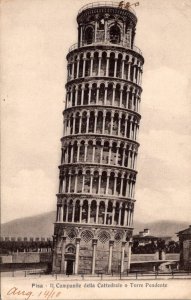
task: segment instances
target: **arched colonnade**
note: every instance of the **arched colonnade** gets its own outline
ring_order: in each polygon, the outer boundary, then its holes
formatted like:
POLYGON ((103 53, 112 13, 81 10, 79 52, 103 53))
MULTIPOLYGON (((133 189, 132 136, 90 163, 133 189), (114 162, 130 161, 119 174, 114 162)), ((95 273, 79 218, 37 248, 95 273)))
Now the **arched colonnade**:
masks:
POLYGON ((88 194, 109 195, 118 197, 133 198, 135 193, 136 172, 131 171, 113 170, 105 168, 96 169, 92 167, 80 168, 68 168, 64 166, 60 166, 60 177, 59 192, 60 194, 65 193, 81 193, 88 194))
POLYGON ((100 81, 96 82, 92 81, 92 82, 67 85, 66 90, 67 90, 66 103, 66 108, 77 106, 88 105, 96 105, 113 106, 123 108, 134 111, 139 113, 140 109, 140 98, 141 90, 128 84, 123 83, 119 83, 107 81, 104 82, 100 81))
POLYGON ((61 160, 61 164, 87 163, 110 165, 125 167, 133 169, 136 169, 136 165, 138 150, 138 146, 133 145, 119 141, 115 141, 111 140, 110 141, 102 139, 98 140, 94 139, 83 139, 77 140, 67 141, 63 140, 62 153, 61 160))
POLYGON ((74 52, 70 52, 67 57, 68 61, 68 67, 67 65, 68 73, 68 81, 73 80, 78 78, 91 77, 97 76, 100 77, 112 77, 122 79, 136 83, 137 85, 141 85, 142 77, 142 62, 139 58, 125 52, 116 51, 114 52, 110 50, 103 50, 95 51, 95 49, 91 50, 93 51, 83 49, 83 51, 77 54, 74 52))
POLYGON ((140 117, 132 114, 128 114, 124 112, 120 111, 119 112, 114 110, 98 108, 94 109, 93 107, 88 110, 84 110, 66 111, 64 113, 64 130, 63 135, 65 136, 69 135, 89 133, 110 135, 132 139, 132 140, 136 141, 138 137, 139 125, 140 117))
POLYGON ((134 203, 130 201, 123 201, 115 200, 111 201, 109 200, 105 200, 79 199, 65 199, 67 200, 62 200, 62 204, 58 204, 57 217, 57 222, 67 222, 95 224, 111 225, 126 226, 132 226, 133 221, 133 217, 134 203))

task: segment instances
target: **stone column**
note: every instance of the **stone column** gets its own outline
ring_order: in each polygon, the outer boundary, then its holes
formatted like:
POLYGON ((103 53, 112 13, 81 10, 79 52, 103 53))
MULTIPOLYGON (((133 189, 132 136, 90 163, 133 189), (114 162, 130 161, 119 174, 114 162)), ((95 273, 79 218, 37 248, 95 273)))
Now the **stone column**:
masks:
POLYGON ((132 62, 130 60, 128 63, 128 80, 129 82, 130 78, 131 64, 132 62))
POLYGON ((77 162, 79 162, 79 158, 80 150, 80 142, 78 140, 77 145, 77 162))
POLYGON ((94 133, 98 132, 97 131, 97 121, 98 113, 99 112, 95 111, 95 118, 94 129, 94 133))
POLYGON ((135 153, 134 164, 134 168, 136 171, 137 167, 137 152, 135 153))
POLYGON ((98 186, 98 194, 100 194, 101 180, 102 171, 100 169, 99 173, 98 186))
POLYGON ((99 96, 100 86, 99 84, 99 87, 97 83, 97 86, 96 90, 97 88, 96 99, 96 104, 99 104, 99 96))
POLYGON ((130 148, 128 155, 128 167, 131 168, 132 168, 132 153, 133 153, 131 149, 130 148))
POLYGON ((114 77, 116 77, 117 67, 117 58, 115 58, 114 72, 114 77))
POLYGON ((57 204, 57 209, 56 218, 56 222, 59 222, 59 206, 57 204))
POLYGON ((71 174, 69 170, 69 180, 68 189, 68 193, 70 193, 71 181, 71 174))
POLYGON ((93 249, 92 265, 92 275, 94 275, 95 271, 95 265, 96 257, 96 253, 97 239, 93 239, 92 243, 93 249))
POLYGON ((119 151, 119 146, 120 148, 119 143, 117 143, 116 157, 115 161, 115 165, 118 165, 118 161, 119 151))
POLYGON ((78 25, 80 26, 80 46, 82 46, 82 40, 83 32, 83 28, 82 24, 78 25))
POLYGON ((107 175, 106 188, 106 192, 105 192, 107 196, 108 194, 109 183, 110 173, 108 171, 107 175))
POLYGON ((109 63, 110 53, 107 53, 106 62, 106 77, 108 77, 109 73, 109 63))
POLYGON ((98 220, 99 208, 99 202, 97 203, 96 201, 96 224, 98 224, 98 220))
POLYGON ((131 89, 127 88, 126 102, 126 107, 128 110, 129 106, 129 94, 130 90, 131 89))
POLYGON ((67 135, 71 134, 70 133, 70 128, 71 124, 70 115, 68 118, 68 126, 66 127, 67 135))
POLYGON ((104 19, 105 24, 104 29, 104 42, 107 42, 107 37, 108 23, 108 19, 109 15, 106 15, 104 19))
POLYGON ((63 191, 61 192, 65 193, 66 191, 66 177, 64 173, 63 186, 63 191))
POLYGON ((109 205, 105 204, 105 208, 104 217, 104 226, 106 224, 107 216, 107 212, 108 206, 109 205))
POLYGON ((116 209, 115 202, 113 203, 112 212, 112 222, 111 222, 113 226, 114 224, 115 210, 116 209))
POLYGON ((119 213, 118 224, 120 227, 121 221, 121 214, 122 204, 120 202, 119 209, 119 213))
POLYGON ((75 261, 75 265, 74 274, 78 274, 78 270, 79 260, 79 252, 80 242, 80 238, 76 238, 76 250, 75 261))
POLYGON ((115 172, 114 179, 114 197, 116 194, 117 180, 118 176, 117 172, 115 172))
POLYGON ((120 109, 122 106, 122 99, 123 93, 122 95, 123 91, 123 86, 121 86, 120 91, 120 104, 119 102, 120 109))
POLYGON ((132 241, 129 241, 128 254, 128 264, 127 269, 129 273, 130 270, 131 256, 131 253, 132 241))
POLYGON ((76 86, 75 92, 76 90, 75 97, 75 106, 77 106, 77 102, 78 94, 78 86, 76 86))
POLYGON ((79 217, 79 221, 81 224, 82 220, 82 207, 83 205, 81 201, 80 200, 80 204, 79 217))
POLYGON ((118 126, 118 136, 122 135, 121 134, 121 120, 122 116, 120 111, 119 115, 118 126))
MULTIPOLYGON (((67 163, 70 163, 69 154, 70 150, 69 152, 69 143, 67 146, 67 163)), ((71 157, 71 156, 70 155, 70 157, 71 157)))
POLYGON ((78 175, 76 170, 75 175, 75 182, 74 189, 74 193, 77 193, 77 177, 78 175))
POLYGON ((61 205, 60 208, 60 222, 63 222, 63 205, 61 205))
POLYGON ((64 275, 65 271, 65 251, 66 241, 66 237, 65 236, 61 236, 62 240, 62 244, 61 255, 61 273, 63 273, 64 275))
POLYGON ((124 76, 124 69, 125 59, 123 57, 122 62, 122 74, 121 78, 124 79, 125 79, 124 76))
POLYGON ((66 200, 66 222, 68 222, 68 202, 66 200))
POLYGON ((121 181, 120 192, 120 197, 124 196, 123 195, 123 186, 124 176, 124 172, 123 172, 121 177, 121 181))
POLYGON ((126 204, 125 206, 124 219, 123 226, 127 226, 127 208, 128 208, 126 204))
POLYGON ((83 57, 83 70, 82 77, 85 77, 85 69, 86 61, 86 57, 83 57))
POLYGON ((96 140, 93 140, 93 147, 92 160, 93 164, 95 160, 95 150, 96 144, 96 140))
POLYGON ((74 136, 75 132, 75 128, 76 116, 74 116, 73 119, 73 131, 72 133, 74 136))
POLYGON ((133 80, 136 84, 136 69, 137 61, 135 57, 135 61, 133 67, 133 80))
POLYGON ((130 118, 130 127, 129 134, 129 138, 132 139, 132 135, 133 131, 132 128, 133 130, 133 122, 130 118))
POLYGON ((89 131, 89 123, 90 115, 90 111, 88 111, 87 114, 87 120, 86 133, 90 132, 89 131))
POLYGON ((106 110, 104 110, 103 113, 103 119, 102 130, 102 134, 106 133, 105 132, 105 124, 106 114, 106 110))
POLYGON ((101 62, 102 54, 103 53, 99 52, 98 61, 98 76, 100 76, 101 66, 101 62))
POLYGON ((141 100, 139 95, 137 95, 137 113, 141 112, 140 111, 140 100, 141 100))
POLYGON ((108 160, 108 164, 110 164, 111 160, 111 151, 112 145, 112 141, 110 141, 109 144, 109 149, 108 160))
POLYGON ((123 273, 124 269, 124 258, 125 246, 126 242, 122 242, 121 255, 121 273, 123 273))
POLYGON ((90 172, 90 194, 92 194, 93 180, 94 171, 92 169, 90 172))
POLYGON ((87 153, 88 141, 86 139, 85 143, 85 147, 84 156, 84 162, 86 162, 87 158, 87 153))
POLYGON ((90 106, 91 98, 92 84, 89 84, 89 91, 88 102, 88 106, 89 104, 90 106))
POLYGON ((112 106, 114 106, 115 94, 116 87, 113 85, 113 89, 112 100, 112 106))
POLYGON ((90 217, 91 207, 91 203, 88 203, 88 218, 87 223, 90 223, 90 217))
POLYGON ((100 164, 102 164, 103 156, 103 150, 104 144, 104 140, 101 140, 101 147, 100 160, 100 164))
POLYGON ((72 208, 72 222, 74 222, 75 208, 75 203, 73 203, 72 208))
POLYGON ((106 105, 107 101, 107 96, 108 88, 108 84, 106 81, 105 85, 105 89, 104 98, 104 105, 106 105))
POLYGON ((125 161, 125 154, 126 150, 126 146, 125 144, 123 150, 122 163, 122 167, 124 167, 125 161))
POLYGON ((71 142, 71 150, 70 163, 73 163, 73 154, 74 146, 71 142))
POLYGON ((74 78, 74 60, 72 63, 72 73, 71 76, 73 80, 74 78))
POLYGON ((114 112, 112 110, 111 115, 111 124, 110 133, 112 136, 113 132, 113 124, 114 112))
POLYGON ((81 130, 82 122, 82 115, 79 115, 79 134, 81 134, 81 130))
MULTIPOLYGON (((81 101, 80 105, 83 105, 84 101, 84 94, 85 86, 83 82, 81 89, 81 101)), ((80 132, 80 131, 79 130, 79 132, 80 132)))
POLYGON ((132 178, 129 183, 129 196, 131 199, 132 195, 132 178))
POLYGON ((136 141, 140 140, 139 139, 139 124, 137 124, 136 138, 136 141))
POLYGON ((98 15, 96 15, 95 18, 95 42, 97 42, 97 34, 98 20, 98 15))
POLYGON ((131 225, 130 224, 130 211, 131 207, 130 209, 130 204, 128 205, 127 218, 127 226, 131 225))
POLYGON ((82 194, 84 192, 84 188, 85 178, 85 171, 83 169, 82 176, 82 194))
POLYGON ((77 71, 76 78, 80 77, 79 76, 79 62, 80 60, 78 55, 77 62, 77 71))
POLYGON ((93 68, 93 59, 94 55, 93 57, 94 53, 92 52, 91 51, 90 60, 90 76, 92 76, 93 68))
POLYGON ((112 263, 112 255, 113 249, 114 241, 109 241, 109 254, 108 269, 108 270, 109 275, 111 273, 112 263))

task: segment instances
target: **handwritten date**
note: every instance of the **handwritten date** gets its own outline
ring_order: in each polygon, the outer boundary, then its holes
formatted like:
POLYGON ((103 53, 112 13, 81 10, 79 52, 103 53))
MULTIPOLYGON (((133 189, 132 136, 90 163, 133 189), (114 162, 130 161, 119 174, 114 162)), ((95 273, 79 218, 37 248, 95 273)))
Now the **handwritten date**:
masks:
POLYGON ((62 292, 56 292, 54 288, 48 290, 42 291, 41 292, 36 294, 36 295, 31 291, 27 291, 19 289, 16 287, 12 287, 7 293, 7 295, 12 296, 10 295, 15 296, 12 298, 11 296, 10 299, 16 300, 17 295, 18 296, 20 300, 22 295, 23 297, 23 299, 26 300, 33 299, 31 298, 35 297, 35 299, 40 299, 49 300, 54 298, 54 299, 59 297, 61 293, 62 292))

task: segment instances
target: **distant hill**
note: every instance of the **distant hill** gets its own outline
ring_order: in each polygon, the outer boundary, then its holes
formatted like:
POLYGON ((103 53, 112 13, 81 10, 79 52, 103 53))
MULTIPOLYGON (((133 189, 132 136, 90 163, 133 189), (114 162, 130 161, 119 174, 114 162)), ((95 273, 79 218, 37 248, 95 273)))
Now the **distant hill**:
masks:
POLYGON ((51 237, 53 234, 53 224, 56 218, 56 214, 55 210, 50 212, 34 216, 17 219, 14 220, 3 224, 1 226, 1 236, 6 237, 4 236, 11 237, 51 237))
MULTIPOLYGON (((5 223, 1 225, 1 236, 6 237, 4 236, 11 237, 51 237, 53 234, 53 223, 55 222, 56 214, 55 210, 50 212, 29 217, 18 219, 5 223)), ((134 223, 134 232, 135 234, 141 231, 145 228, 149 228, 152 235, 161 236, 171 236, 176 237, 176 233, 179 231, 187 228, 191 222, 187 222, 165 221, 159 221, 155 222, 145 223, 135 220, 134 223)))

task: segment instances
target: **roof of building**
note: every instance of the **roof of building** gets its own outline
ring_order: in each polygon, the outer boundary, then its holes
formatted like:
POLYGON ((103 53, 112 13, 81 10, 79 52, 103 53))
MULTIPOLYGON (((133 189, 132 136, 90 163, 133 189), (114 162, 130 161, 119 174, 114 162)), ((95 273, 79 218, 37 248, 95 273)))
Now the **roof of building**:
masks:
POLYGON ((140 236, 138 233, 137 235, 133 235, 133 238, 144 239, 158 239, 161 237, 158 237, 150 235, 140 236))
POLYGON ((191 236, 191 225, 186 229, 178 232, 177 235, 186 235, 190 234, 191 236))

